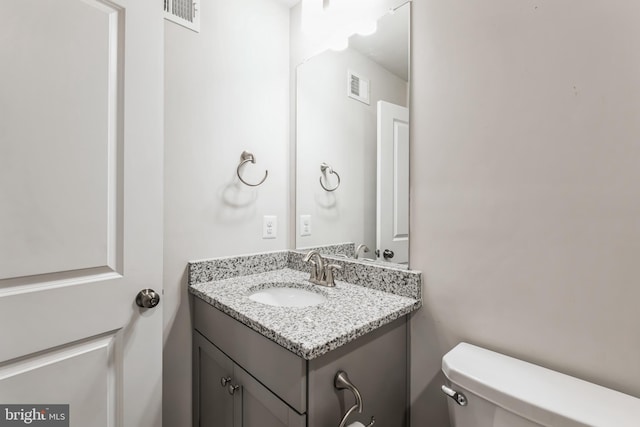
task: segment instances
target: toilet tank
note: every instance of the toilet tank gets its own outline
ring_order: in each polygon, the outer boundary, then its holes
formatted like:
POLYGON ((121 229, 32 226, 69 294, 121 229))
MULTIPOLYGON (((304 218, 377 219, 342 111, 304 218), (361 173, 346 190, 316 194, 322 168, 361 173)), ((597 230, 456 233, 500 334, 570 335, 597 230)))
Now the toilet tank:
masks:
POLYGON ((442 370, 450 383, 446 387, 463 394, 462 406, 453 399, 448 399, 451 418, 453 427, 526 427, 543 426, 566 427, 640 427, 640 399, 520 360, 466 343, 461 343, 443 357, 442 370))

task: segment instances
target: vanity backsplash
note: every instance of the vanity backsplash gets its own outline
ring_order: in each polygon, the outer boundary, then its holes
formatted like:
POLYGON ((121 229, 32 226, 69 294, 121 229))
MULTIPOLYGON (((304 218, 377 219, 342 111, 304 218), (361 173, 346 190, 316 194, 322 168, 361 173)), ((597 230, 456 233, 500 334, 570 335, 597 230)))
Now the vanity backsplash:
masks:
MULTIPOLYGON (((304 262, 305 252, 285 250, 280 251, 194 261, 189 263, 189 285, 227 279, 239 276, 244 276, 287 268, 310 273, 311 264, 304 262)), ((392 267, 329 255, 322 255, 326 258, 330 259, 332 264, 338 264, 342 269, 335 272, 335 279, 381 291, 418 300, 422 300, 421 272, 392 267)), ((339 250, 334 253, 345 253, 339 250)))

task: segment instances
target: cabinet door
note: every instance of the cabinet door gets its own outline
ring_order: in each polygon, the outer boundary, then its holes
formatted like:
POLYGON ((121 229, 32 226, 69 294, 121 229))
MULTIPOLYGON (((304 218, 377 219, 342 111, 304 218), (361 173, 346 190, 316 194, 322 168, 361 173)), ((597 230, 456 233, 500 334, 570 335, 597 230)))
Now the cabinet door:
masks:
POLYGON ((236 365, 234 368, 234 380, 241 385, 241 394, 241 398, 236 401, 236 414, 238 415, 234 427, 304 427, 306 424, 306 415, 300 415, 240 367, 236 365))
POLYGON ((354 394, 348 390, 337 390, 334 386, 334 378, 338 371, 345 371, 354 385, 359 389, 363 403, 363 413, 350 415, 348 423, 359 421, 366 425, 373 415, 376 420, 376 426, 403 427, 408 425, 407 335, 406 318, 403 317, 351 342, 309 362, 309 402, 307 415, 309 427, 318 427, 337 426, 341 418, 355 401, 354 394))
POLYGON ((233 362, 217 348, 196 332, 194 336, 194 361, 193 366, 194 372, 193 385, 194 413, 193 423, 194 427, 233 427, 234 399, 238 393, 229 394, 229 385, 238 383, 233 376, 233 362))

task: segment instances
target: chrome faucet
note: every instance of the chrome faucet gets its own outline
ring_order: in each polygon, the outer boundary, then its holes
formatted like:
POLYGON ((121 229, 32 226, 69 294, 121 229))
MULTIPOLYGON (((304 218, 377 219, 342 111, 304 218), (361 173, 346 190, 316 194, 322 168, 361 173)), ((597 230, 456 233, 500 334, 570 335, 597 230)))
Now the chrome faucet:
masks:
POLYGON ((334 276, 334 271, 342 268, 341 266, 334 264, 325 264, 325 261, 317 250, 312 250, 307 253, 304 259, 305 262, 310 262, 312 265, 309 281, 312 283, 323 286, 331 287, 335 287, 334 276))
POLYGON ((367 253, 371 250, 364 244, 360 244, 356 249, 355 254, 355 259, 358 259, 361 251, 365 253, 367 253))
POLYGON ((310 250, 304 258, 304 262, 309 262, 312 264, 311 269, 311 275, 309 280, 313 283, 322 278, 324 274, 324 260, 320 254, 317 250, 310 250))

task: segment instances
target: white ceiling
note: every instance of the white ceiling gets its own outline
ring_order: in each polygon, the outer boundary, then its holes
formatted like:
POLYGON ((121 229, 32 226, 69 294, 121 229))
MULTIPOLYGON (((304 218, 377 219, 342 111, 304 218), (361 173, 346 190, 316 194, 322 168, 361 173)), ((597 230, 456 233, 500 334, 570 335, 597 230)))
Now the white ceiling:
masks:
POLYGON ((284 5, 290 8, 294 6, 301 1, 299 0, 275 0, 275 1, 284 5))
POLYGON ((354 35, 349 40, 349 46, 354 49, 369 57, 383 67, 404 80, 408 81, 409 67, 409 7, 406 5, 397 9, 395 13, 383 16, 378 22, 378 29, 374 34, 367 36, 354 35))
MULTIPOLYGON (((379 64, 383 67, 404 80, 408 81, 409 71, 409 6, 406 4, 396 9, 395 13, 385 15, 378 20, 378 26, 377 30, 374 34, 367 36, 354 35, 349 40, 349 47, 358 51, 379 64)), ((297 4, 302 0, 274 0, 290 8, 297 4)))

